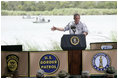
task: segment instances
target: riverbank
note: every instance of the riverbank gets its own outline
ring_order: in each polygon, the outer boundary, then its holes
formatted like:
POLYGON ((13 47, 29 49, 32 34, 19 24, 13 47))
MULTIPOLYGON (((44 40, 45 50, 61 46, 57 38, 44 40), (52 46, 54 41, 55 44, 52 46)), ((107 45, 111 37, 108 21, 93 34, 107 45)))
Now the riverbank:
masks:
POLYGON ((2 10, 1 13, 2 16, 7 15, 11 15, 9 16, 14 15, 73 15, 75 13, 79 13, 81 15, 116 15, 117 13, 117 9, 86 9, 72 8, 67 8, 63 9, 55 9, 51 11, 14 11, 2 10))

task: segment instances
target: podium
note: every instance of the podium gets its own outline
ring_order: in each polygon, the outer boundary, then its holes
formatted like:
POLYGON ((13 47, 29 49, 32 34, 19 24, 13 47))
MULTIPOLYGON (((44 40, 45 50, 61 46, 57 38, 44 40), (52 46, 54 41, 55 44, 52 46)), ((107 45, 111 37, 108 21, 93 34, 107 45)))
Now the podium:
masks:
POLYGON ((85 35, 83 34, 76 35, 74 34, 72 35, 63 35, 61 39, 61 46, 63 50, 84 50, 86 47, 86 42, 85 35))
POLYGON ((75 35, 63 35, 61 39, 61 46, 63 50, 68 50, 68 70, 71 75, 81 75, 82 69, 82 49, 83 51, 86 47, 86 42, 85 35, 81 34, 82 35, 78 35, 74 34, 75 35))

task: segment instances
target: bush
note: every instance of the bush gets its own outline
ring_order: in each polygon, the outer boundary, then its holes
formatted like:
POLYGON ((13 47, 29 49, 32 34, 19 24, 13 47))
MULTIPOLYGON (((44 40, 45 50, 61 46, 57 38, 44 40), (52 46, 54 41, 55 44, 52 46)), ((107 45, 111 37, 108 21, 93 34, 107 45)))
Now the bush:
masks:
POLYGON ((79 13, 81 15, 116 15, 117 13, 117 9, 86 9, 72 8, 66 8, 62 9, 55 9, 51 11, 13 11, 3 10, 1 11, 1 15, 29 15, 27 14, 32 15, 41 15, 39 14, 44 15, 73 15, 75 13, 79 13))

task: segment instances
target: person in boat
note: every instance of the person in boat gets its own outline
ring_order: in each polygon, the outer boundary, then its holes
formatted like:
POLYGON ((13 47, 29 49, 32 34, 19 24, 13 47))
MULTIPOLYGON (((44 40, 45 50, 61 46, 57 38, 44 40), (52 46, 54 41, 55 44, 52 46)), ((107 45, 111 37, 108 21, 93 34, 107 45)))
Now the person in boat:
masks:
POLYGON ((46 19, 42 18, 42 22, 45 22, 45 20, 46 19))
POLYGON ((36 17, 36 22, 38 22, 38 17, 36 17))

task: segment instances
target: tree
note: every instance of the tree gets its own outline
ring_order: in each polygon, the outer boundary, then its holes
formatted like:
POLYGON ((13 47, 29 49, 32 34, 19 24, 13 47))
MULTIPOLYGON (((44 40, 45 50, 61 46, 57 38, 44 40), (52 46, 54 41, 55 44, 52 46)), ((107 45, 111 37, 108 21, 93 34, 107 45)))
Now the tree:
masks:
POLYGON ((70 8, 74 8, 89 9, 98 8, 102 9, 100 8, 104 9, 102 8, 107 9, 117 9, 117 1, 1 1, 1 6, 2 10, 8 10, 23 11, 43 11, 48 10, 46 11, 51 11, 55 9, 70 8))
POLYGON ((1 6, 2 4, 1 9, 3 10, 7 10, 9 8, 7 8, 8 6, 7 2, 1 1, 1 6))

